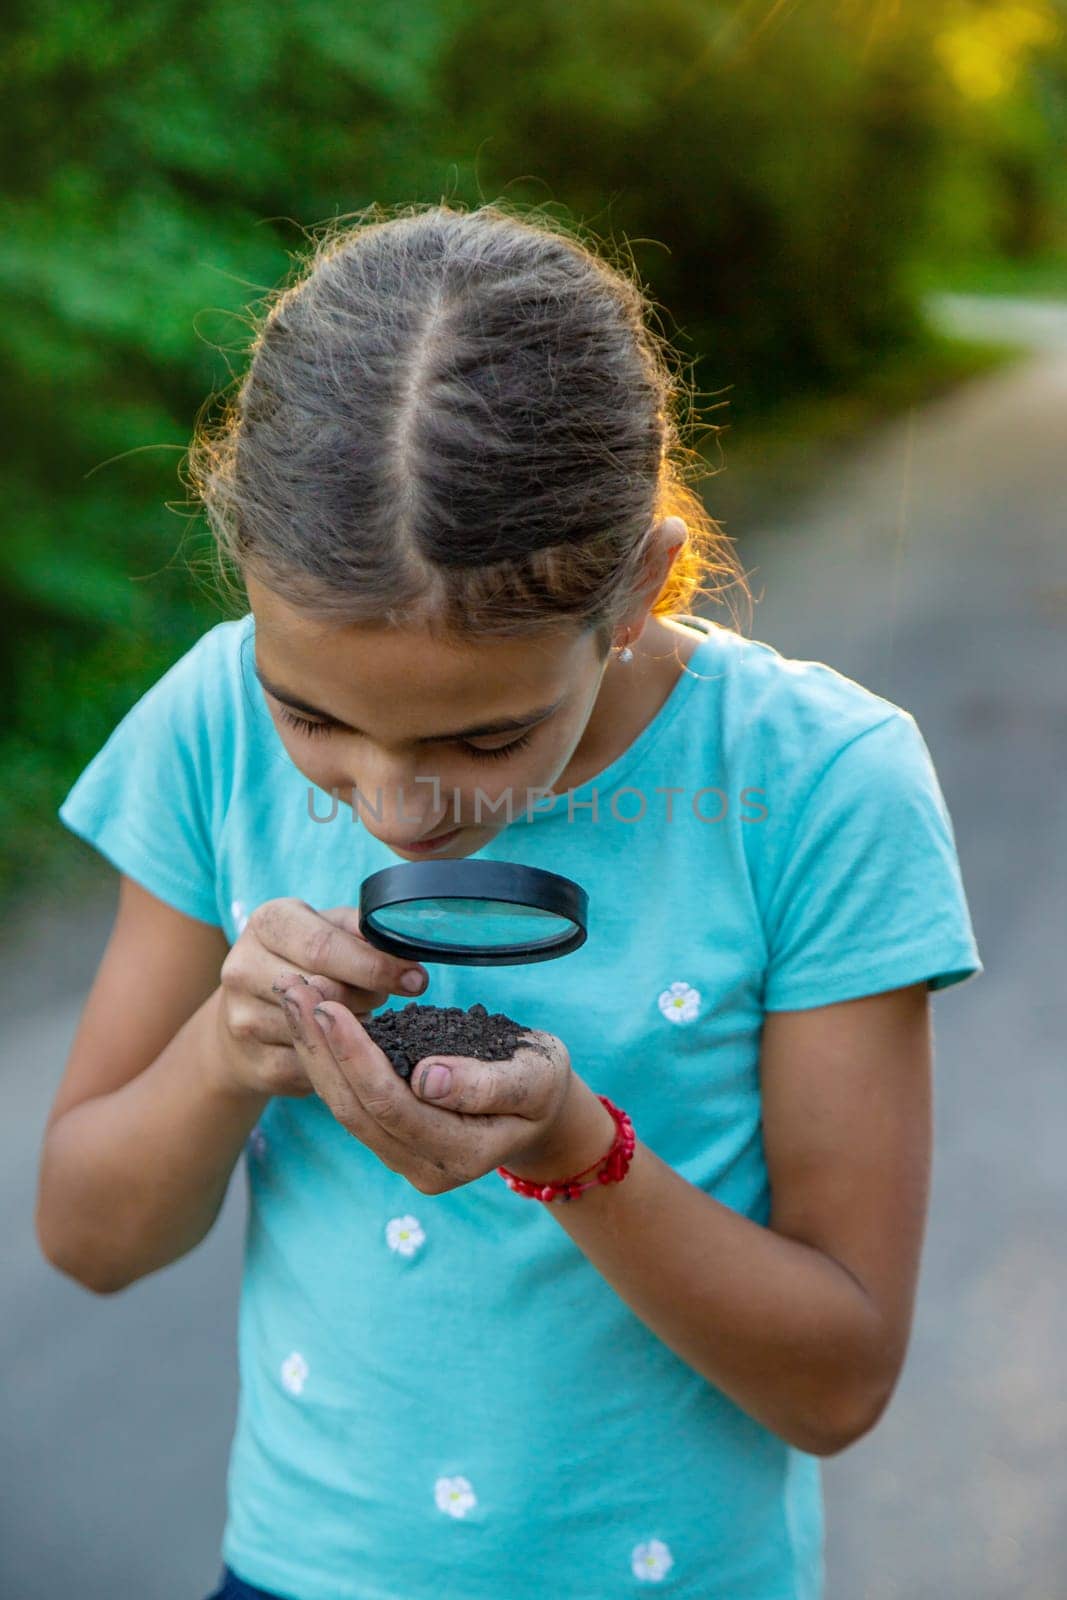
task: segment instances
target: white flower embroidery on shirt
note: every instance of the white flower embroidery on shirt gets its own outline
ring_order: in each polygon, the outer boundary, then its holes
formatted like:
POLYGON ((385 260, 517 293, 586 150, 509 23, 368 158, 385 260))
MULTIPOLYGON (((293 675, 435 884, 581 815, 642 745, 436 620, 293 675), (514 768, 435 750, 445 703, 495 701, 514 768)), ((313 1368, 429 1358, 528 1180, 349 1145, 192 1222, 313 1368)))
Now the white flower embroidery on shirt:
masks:
POLYGON ((435 1500, 438 1508, 454 1517, 463 1517, 477 1502, 469 1480, 462 1476, 438 1478, 435 1484, 435 1500))
POLYGON ((635 1545, 632 1555, 632 1569, 635 1576, 642 1581, 661 1581, 674 1563, 668 1546, 657 1538, 635 1545))
POLYGON ((281 1375, 284 1385, 291 1393, 298 1395, 302 1392, 309 1370, 306 1360, 298 1351, 293 1351, 281 1365, 281 1375))
POLYGON ((257 1160, 261 1162, 265 1159, 268 1148, 267 1140, 262 1130, 257 1124, 249 1133, 247 1142, 250 1151, 257 1160))
POLYGON ((409 1215, 393 1218, 386 1224, 386 1238, 391 1249, 406 1256, 412 1256, 425 1240, 425 1235, 416 1217, 409 1215))
POLYGON ((673 983, 659 995, 658 1004, 661 1011, 666 1018, 675 1023, 689 1022, 698 1014, 701 998, 700 992, 685 982, 680 981, 673 983))
POLYGON ((231 903, 231 914, 234 920, 238 936, 242 932, 248 921, 244 903, 240 900, 234 899, 231 903))

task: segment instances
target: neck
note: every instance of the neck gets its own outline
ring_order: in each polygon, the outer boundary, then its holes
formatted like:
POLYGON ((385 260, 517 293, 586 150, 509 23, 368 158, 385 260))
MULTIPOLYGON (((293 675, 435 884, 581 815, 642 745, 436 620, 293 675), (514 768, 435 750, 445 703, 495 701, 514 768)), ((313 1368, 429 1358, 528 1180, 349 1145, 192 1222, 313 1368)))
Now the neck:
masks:
POLYGON ((661 708, 679 678, 684 665, 704 637, 694 629, 657 617, 649 617, 638 639, 632 643, 633 661, 621 664, 615 651, 605 661, 594 705, 582 735, 567 764, 553 785, 556 794, 580 787, 601 772, 628 748, 661 708))

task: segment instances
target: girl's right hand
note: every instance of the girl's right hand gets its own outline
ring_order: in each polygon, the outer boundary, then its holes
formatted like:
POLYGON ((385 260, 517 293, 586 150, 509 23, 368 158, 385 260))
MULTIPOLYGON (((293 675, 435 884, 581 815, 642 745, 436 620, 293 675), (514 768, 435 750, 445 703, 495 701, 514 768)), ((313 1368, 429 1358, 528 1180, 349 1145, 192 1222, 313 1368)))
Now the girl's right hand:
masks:
POLYGON ((360 1018, 381 1005, 395 992, 410 1001, 429 981, 425 969, 408 958, 395 957, 375 948, 360 934, 358 910, 344 906, 318 912, 301 899, 286 897, 265 902, 254 910, 221 966, 217 1011, 218 1079, 226 1089, 245 1089, 265 1095, 306 1096, 315 1092, 297 1057, 282 1001, 285 991, 302 980, 318 990, 323 999, 339 1001, 360 1018), (412 972, 421 976, 421 986, 413 990, 402 985, 402 977, 412 972))

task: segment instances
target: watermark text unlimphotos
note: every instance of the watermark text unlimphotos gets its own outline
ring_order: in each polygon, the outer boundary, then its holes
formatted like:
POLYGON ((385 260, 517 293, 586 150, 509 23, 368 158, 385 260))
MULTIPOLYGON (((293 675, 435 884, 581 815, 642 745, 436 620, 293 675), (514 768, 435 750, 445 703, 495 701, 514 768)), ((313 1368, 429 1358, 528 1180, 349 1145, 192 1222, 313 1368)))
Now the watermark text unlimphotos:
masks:
MULTIPOLYGON (((470 800, 474 817, 465 823, 462 813, 464 794, 453 786, 450 819, 456 827, 476 825, 484 821, 511 825, 520 817, 529 822, 537 815, 566 815, 569 823, 585 819, 596 823, 608 820, 629 825, 650 820, 669 824, 688 815, 705 824, 721 823, 734 815, 744 824, 765 821, 769 814, 761 787, 743 787, 733 796, 723 787, 709 784, 691 791, 683 786, 657 785, 650 792, 635 786, 620 786, 604 797, 594 785, 589 798, 579 799, 573 789, 558 793, 539 786, 516 790, 511 785, 493 797, 477 786, 470 800)), ((379 785, 372 800, 355 785, 351 785, 346 800, 353 823, 365 816, 381 821, 384 815, 383 791, 379 785)), ((326 816, 319 810, 325 791, 308 785, 308 816, 318 824, 333 821, 340 813, 342 790, 336 787, 330 789, 331 809, 326 816)), ((443 797, 438 777, 415 777, 414 783, 433 785, 431 811, 439 814, 443 797)), ((421 812, 411 816, 405 809, 404 787, 396 787, 396 819, 415 823, 423 819, 421 812)))

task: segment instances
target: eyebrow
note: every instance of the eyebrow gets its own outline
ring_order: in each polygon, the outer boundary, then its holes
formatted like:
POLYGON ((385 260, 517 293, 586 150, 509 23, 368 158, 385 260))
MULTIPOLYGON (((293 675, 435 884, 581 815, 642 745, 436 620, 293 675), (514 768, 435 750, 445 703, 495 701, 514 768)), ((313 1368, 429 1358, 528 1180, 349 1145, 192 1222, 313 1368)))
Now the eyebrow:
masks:
MULTIPOLYGON (((414 742, 418 744, 428 744, 441 741, 478 737, 523 730, 544 719, 558 709, 563 704, 563 696, 553 703, 535 708, 521 716, 505 718, 458 730, 419 737, 414 742)), ((256 663, 254 667, 255 674, 262 687, 275 698, 292 709, 309 715, 349 732, 360 732, 329 713, 310 704, 270 681, 256 663)))

